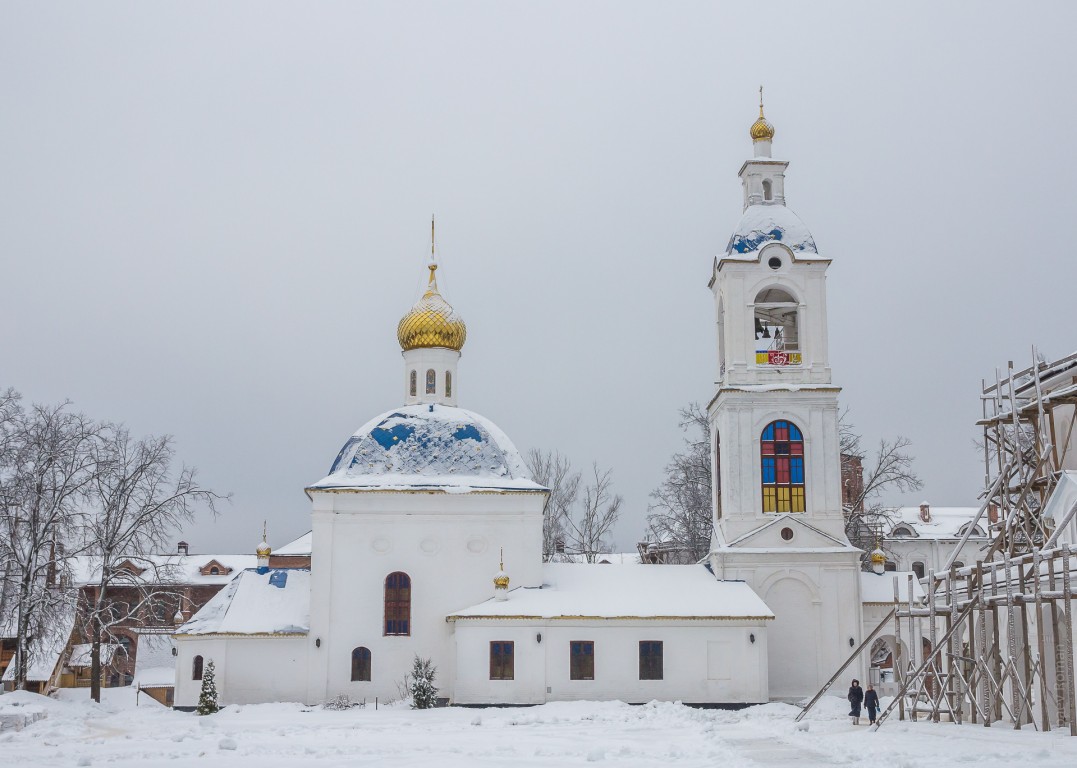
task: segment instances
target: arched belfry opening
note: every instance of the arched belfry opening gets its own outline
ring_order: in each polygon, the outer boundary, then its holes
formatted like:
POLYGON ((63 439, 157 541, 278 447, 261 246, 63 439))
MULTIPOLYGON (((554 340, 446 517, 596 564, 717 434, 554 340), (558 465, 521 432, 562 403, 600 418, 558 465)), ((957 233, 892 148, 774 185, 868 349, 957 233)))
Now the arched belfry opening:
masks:
POLYGON ((763 197, 764 201, 773 201, 773 196, 772 183, 770 179, 765 179, 762 181, 763 197))
POLYGON ((754 305, 754 322, 756 345, 756 365, 780 366, 801 364, 801 352, 799 328, 799 304, 789 292, 779 286, 762 289, 756 297, 754 305))

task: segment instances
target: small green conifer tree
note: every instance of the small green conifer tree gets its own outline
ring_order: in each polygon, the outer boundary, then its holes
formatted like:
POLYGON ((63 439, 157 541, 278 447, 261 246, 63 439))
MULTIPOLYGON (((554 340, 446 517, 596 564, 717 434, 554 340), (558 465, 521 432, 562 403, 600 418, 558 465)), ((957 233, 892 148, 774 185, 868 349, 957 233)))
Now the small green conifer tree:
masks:
POLYGON ((206 666, 203 674, 201 691, 199 700, 196 711, 198 715, 208 715, 213 714, 219 711, 218 698, 218 694, 215 683, 215 668, 214 663, 211 659, 206 666))
POLYGON ((436 697, 438 690, 435 686, 436 668, 429 659, 422 659, 416 655, 414 659, 412 671, 410 677, 410 690, 413 708, 420 709, 434 708, 436 702, 436 697))

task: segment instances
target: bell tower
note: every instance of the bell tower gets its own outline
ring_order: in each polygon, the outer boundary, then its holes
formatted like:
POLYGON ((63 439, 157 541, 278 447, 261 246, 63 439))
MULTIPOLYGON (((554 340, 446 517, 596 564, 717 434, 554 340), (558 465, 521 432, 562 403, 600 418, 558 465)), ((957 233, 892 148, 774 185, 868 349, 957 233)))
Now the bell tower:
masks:
POLYGON ((833 384, 827 346, 826 273, 831 260, 820 252, 807 226, 786 206, 785 176, 789 163, 771 157, 775 129, 765 118, 761 99, 760 114, 750 130, 755 153, 739 170, 745 200, 742 214, 724 252, 714 259, 709 285, 716 305, 718 384, 708 408, 716 465, 713 472, 714 533, 711 561, 717 578, 747 580, 778 616, 768 633, 771 698, 789 698, 813 694, 848 653, 850 639, 860 642, 859 552, 845 537, 841 498, 838 387, 833 384))

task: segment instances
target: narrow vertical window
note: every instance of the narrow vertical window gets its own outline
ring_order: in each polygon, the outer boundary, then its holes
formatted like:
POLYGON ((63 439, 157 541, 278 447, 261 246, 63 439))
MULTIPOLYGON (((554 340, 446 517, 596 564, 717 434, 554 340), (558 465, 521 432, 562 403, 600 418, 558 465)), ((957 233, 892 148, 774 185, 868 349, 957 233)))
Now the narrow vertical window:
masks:
POLYGON ((570 680, 594 680, 594 641, 571 641, 570 646, 570 680))
POLYGON ((804 443, 802 433, 792 422, 780 420, 771 423, 763 430, 761 444, 761 457, 763 512, 805 512, 805 484, 804 443))
POLYGON ((663 680, 663 641, 639 641, 639 680, 663 680))
POLYGON ((404 572, 394 572, 387 577, 385 583, 384 614, 384 635, 410 635, 410 616, 411 586, 410 577, 404 572))
POLYGON ((917 561, 912 563, 912 569, 914 573, 918 579, 923 579, 925 576, 925 566, 923 562, 917 561))
POLYGON ((200 655, 194 657, 192 667, 192 680, 201 680, 203 676, 203 657, 200 655))
POLYGON ((514 641, 490 641, 490 680, 514 680, 514 641))
POLYGON ((417 374, 415 370, 411 370, 410 375, 409 392, 410 396, 417 396, 417 374))
POLYGON ((353 650, 351 656, 351 681, 371 681, 371 653, 369 649, 365 647, 358 647, 353 650))
POLYGON ((451 372, 447 371, 445 373, 445 397, 448 398, 452 397, 452 379, 451 372))
POLYGON ((436 387, 436 374, 434 369, 429 369, 426 373, 426 386, 425 390, 426 394, 434 394, 436 387))
POLYGON ((772 183, 768 178, 762 181, 763 195, 765 201, 770 201, 773 199, 772 190, 772 183))

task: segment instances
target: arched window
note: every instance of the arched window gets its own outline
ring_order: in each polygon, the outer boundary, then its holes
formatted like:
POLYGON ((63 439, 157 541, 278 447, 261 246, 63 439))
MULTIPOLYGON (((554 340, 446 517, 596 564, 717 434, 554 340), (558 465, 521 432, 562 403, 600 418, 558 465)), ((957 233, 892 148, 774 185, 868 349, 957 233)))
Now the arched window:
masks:
POLYGON ((410 375, 409 392, 410 396, 417 396, 417 374, 415 370, 411 370, 410 375))
POLYGON ((121 649, 125 660, 130 661, 133 657, 133 643, 132 638, 126 635, 119 635, 117 642, 121 649))
POLYGON ((917 561, 912 563, 912 569, 914 573, 918 579, 923 579, 925 575, 925 566, 923 562, 917 561))
POLYGON ((209 574, 215 576, 220 575, 220 571, 219 567, 215 566, 214 566, 210 568, 209 574))
POLYGON ((434 394, 436 387, 436 374, 434 369, 428 369, 426 373, 426 386, 425 390, 426 394, 434 394))
POLYGON ((715 506, 715 513, 716 519, 722 519, 721 496, 721 478, 720 471, 721 455, 720 434, 716 429, 713 456, 714 454, 713 467, 713 479, 715 506))
POLYGON ((804 445, 802 433, 791 421, 779 420, 767 425, 762 434, 761 451, 763 512, 805 512, 805 484, 804 445))
POLYGON ((410 635, 410 616, 411 586, 410 577, 402 572, 394 572, 387 577, 385 583, 384 614, 384 635, 410 635))
POLYGON ((200 655, 194 657, 192 667, 192 680, 201 680, 203 676, 203 657, 200 655))
POLYGON ((452 379, 451 372, 447 371, 445 373, 445 397, 452 397, 452 379))
POLYGON ((773 199, 772 188, 772 183, 768 178, 762 181, 763 195, 765 201, 770 201, 773 199))
POLYGON ((952 564, 954 568, 959 570, 963 568, 964 568, 964 563, 961 561, 956 561, 952 564))
POLYGON ((800 365, 802 361, 798 325, 799 304, 795 298, 783 288, 773 287, 764 289, 756 296, 754 304, 754 329, 756 341, 756 364, 760 366, 777 366, 800 365))
POLYGON ((369 649, 365 647, 358 647, 353 650, 351 656, 351 681, 371 681, 371 653, 369 649))

